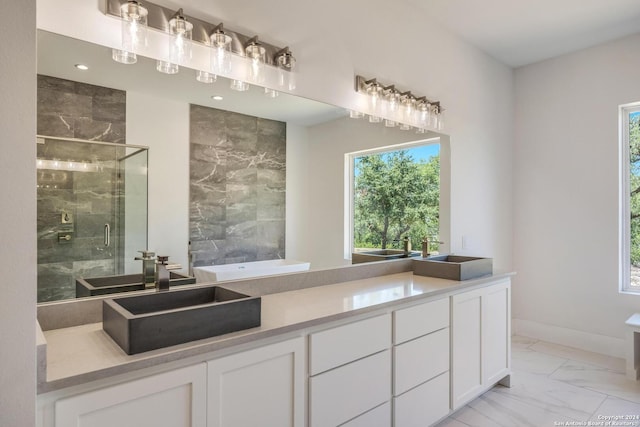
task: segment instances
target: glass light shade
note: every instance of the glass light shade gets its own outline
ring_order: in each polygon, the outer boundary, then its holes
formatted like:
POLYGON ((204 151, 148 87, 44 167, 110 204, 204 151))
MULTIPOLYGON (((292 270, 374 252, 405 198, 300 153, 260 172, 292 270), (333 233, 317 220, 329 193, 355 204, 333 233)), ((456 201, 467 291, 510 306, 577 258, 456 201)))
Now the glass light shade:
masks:
POLYGON ((191 42, 193 25, 182 16, 181 8, 176 15, 169 22, 169 32, 170 36, 169 47, 169 61, 158 61, 157 70, 168 74, 174 74, 178 72, 180 63, 183 64, 191 59, 192 52, 191 47, 191 42), (159 62, 163 63, 162 67, 159 62))
POLYGON ((416 133, 421 134, 423 134, 427 132, 427 130, 423 128, 416 128, 416 133))
POLYGON ((141 46, 146 46, 147 40, 147 19, 148 13, 147 9, 141 6, 139 2, 131 0, 124 4, 120 7, 121 23, 121 49, 114 49, 112 52, 112 57, 115 61, 127 64, 132 64, 137 61, 136 52, 141 46))
POLYGON ((296 63, 296 60, 289 51, 285 51, 285 52, 280 53, 276 58, 277 65, 282 68, 284 68, 290 70, 294 68, 296 63))
POLYGON ((199 70, 196 77, 197 81, 208 84, 213 83, 217 80, 217 76, 208 72, 199 70))
POLYGON ((157 71, 167 74, 177 74, 179 70, 179 66, 177 64, 165 61, 162 61, 158 60, 157 63, 156 67, 157 71))
POLYGON ((221 31, 212 33, 211 38, 211 69, 214 73, 221 74, 227 74, 231 72, 231 53, 230 49, 232 38, 221 31))
POLYGON ((260 45, 257 41, 253 41, 246 46, 245 51, 246 56, 250 61, 248 79, 255 83, 261 83, 264 79, 264 75, 265 57, 266 51, 264 47, 260 45))
POLYGON ((273 89, 267 88, 265 86, 264 90, 265 96, 269 98, 276 98, 279 94, 279 92, 273 89))
POLYGON ((411 128, 411 126, 405 123, 401 123, 399 127, 402 130, 410 130, 411 128))
POLYGON ((118 49, 112 49, 112 59, 117 62, 125 64, 135 64, 137 61, 137 55, 134 53, 118 49))
POLYGON ((249 90, 249 85, 248 83, 241 80, 232 80, 230 84, 230 88, 233 90, 238 91, 245 91, 249 90))
POLYGON ((364 113, 354 110, 349 110, 349 114, 350 118, 357 119, 359 119, 364 117, 364 113))
POLYGON ((400 102, 400 97, 399 93, 394 91, 389 94, 387 98, 387 108, 389 113, 395 114, 399 110, 400 102))
POLYGON ((394 127, 398 124, 396 122, 391 120, 385 119, 384 123, 385 125, 385 127, 394 127))
POLYGON ((383 120, 380 117, 372 115, 370 115, 369 118, 369 122, 372 123, 379 123, 383 120))

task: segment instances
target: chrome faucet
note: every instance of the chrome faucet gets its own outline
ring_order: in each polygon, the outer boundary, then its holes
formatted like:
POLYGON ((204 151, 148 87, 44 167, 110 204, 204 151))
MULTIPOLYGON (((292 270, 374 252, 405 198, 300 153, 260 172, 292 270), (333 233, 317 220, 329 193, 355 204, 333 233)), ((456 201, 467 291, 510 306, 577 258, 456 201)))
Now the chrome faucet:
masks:
POLYGON ((169 257, 167 256, 158 256, 157 258, 158 262, 155 264, 156 268, 155 273, 155 287, 157 291, 168 291, 170 287, 170 274, 167 265, 169 257))
POLYGON ((146 287, 150 287, 154 285, 155 279, 155 266, 156 260, 155 253, 147 250, 140 251, 142 256, 133 258, 136 260, 142 260, 142 280, 146 287))

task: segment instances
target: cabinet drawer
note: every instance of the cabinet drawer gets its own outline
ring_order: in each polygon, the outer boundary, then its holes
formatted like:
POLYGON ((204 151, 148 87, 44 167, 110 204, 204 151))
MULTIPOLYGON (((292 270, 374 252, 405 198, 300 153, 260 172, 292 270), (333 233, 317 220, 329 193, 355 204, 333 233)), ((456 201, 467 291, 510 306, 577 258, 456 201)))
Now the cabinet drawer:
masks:
POLYGON ((389 314, 383 315, 312 334, 310 336, 310 375, 314 375, 381 351, 390 347, 391 335, 391 319, 389 314))
POLYGON ((400 310, 394 311, 394 344, 399 344, 446 327, 450 326, 449 307, 449 297, 400 310))
POLYGON ((450 341, 449 337, 450 329, 446 328, 430 334, 394 347, 394 395, 399 395, 416 386, 444 372, 449 370, 450 358, 449 345, 450 341))
POLYGON ((389 400, 391 396, 391 369, 390 350, 379 353, 310 378, 310 402, 309 406, 310 414, 310 427, 316 427, 336 426, 344 423, 389 400))
POLYGON ((342 427, 390 427, 392 422, 391 415, 391 402, 386 402, 385 404, 381 405, 366 413, 361 415, 354 419, 340 426, 342 427))
POLYGON ((394 398, 394 412, 395 426, 408 427, 423 427, 431 425, 445 416, 449 413, 449 373, 447 372, 417 387, 398 397, 394 398))

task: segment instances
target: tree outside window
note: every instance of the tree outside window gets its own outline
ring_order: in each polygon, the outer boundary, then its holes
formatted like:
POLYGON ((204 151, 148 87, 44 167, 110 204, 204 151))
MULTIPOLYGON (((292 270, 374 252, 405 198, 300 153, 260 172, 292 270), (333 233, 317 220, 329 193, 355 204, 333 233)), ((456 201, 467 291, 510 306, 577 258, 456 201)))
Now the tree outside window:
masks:
MULTIPOLYGON (((440 161, 438 144, 427 145, 388 152, 364 155, 354 158, 354 192, 353 196, 354 214, 354 247, 356 251, 360 249, 402 247, 402 243, 397 242, 408 236, 417 248, 424 237, 429 237, 432 242, 438 241, 439 227, 440 161)), ((437 249, 436 243, 429 249, 437 249)))

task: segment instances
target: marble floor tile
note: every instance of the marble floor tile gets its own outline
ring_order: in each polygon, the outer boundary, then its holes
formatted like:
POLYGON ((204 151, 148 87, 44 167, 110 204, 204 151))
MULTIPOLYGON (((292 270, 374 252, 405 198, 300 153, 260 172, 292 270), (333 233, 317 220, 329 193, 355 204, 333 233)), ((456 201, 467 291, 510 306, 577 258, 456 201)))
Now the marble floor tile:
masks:
POLYGON ((617 421, 627 422, 629 426, 636 427, 640 426, 640 404, 621 399, 614 397, 608 397, 596 411, 590 419, 590 421, 608 421, 613 416, 622 416, 623 418, 617 421))
POLYGON ((640 381, 634 381, 628 378, 622 373, 581 362, 571 360, 565 363, 550 376, 550 378, 580 387, 587 388, 599 392, 631 401, 631 402, 640 403, 640 381))
POLYGON ((515 371, 520 371, 535 374, 547 375, 551 374, 566 362, 568 359, 546 354, 531 350, 532 349, 512 349, 512 369, 515 371))
POLYGON ((435 425, 435 427, 470 427, 466 424, 460 421, 455 419, 455 418, 450 417, 435 425))
POLYGON ((493 392, 503 395, 527 404, 532 405, 547 411, 564 415, 577 420, 587 420, 607 397, 605 394, 567 384, 560 381, 552 380, 545 375, 539 375, 523 372, 515 372, 511 378, 511 388, 499 386, 492 389, 493 392))
POLYGON ((557 422, 579 421, 565 415, 529 404, 491 390, 473 401, 452 416, 456 419, 472 427, 529 427, 552 426, 557 422))
POLYGON ((529 347, 529 349, 539 352, 560 357, 583 362, 618 372, 623 373, 625 372, 625 361, 624 359, 578 349, 557 344, 539 341, 529 347))
POLYGON ((511 345, 513 350, 527 349, 538 342, 538 340, 531 338, 521 336, 517 335, 515 335, 511 337, 511 345))

